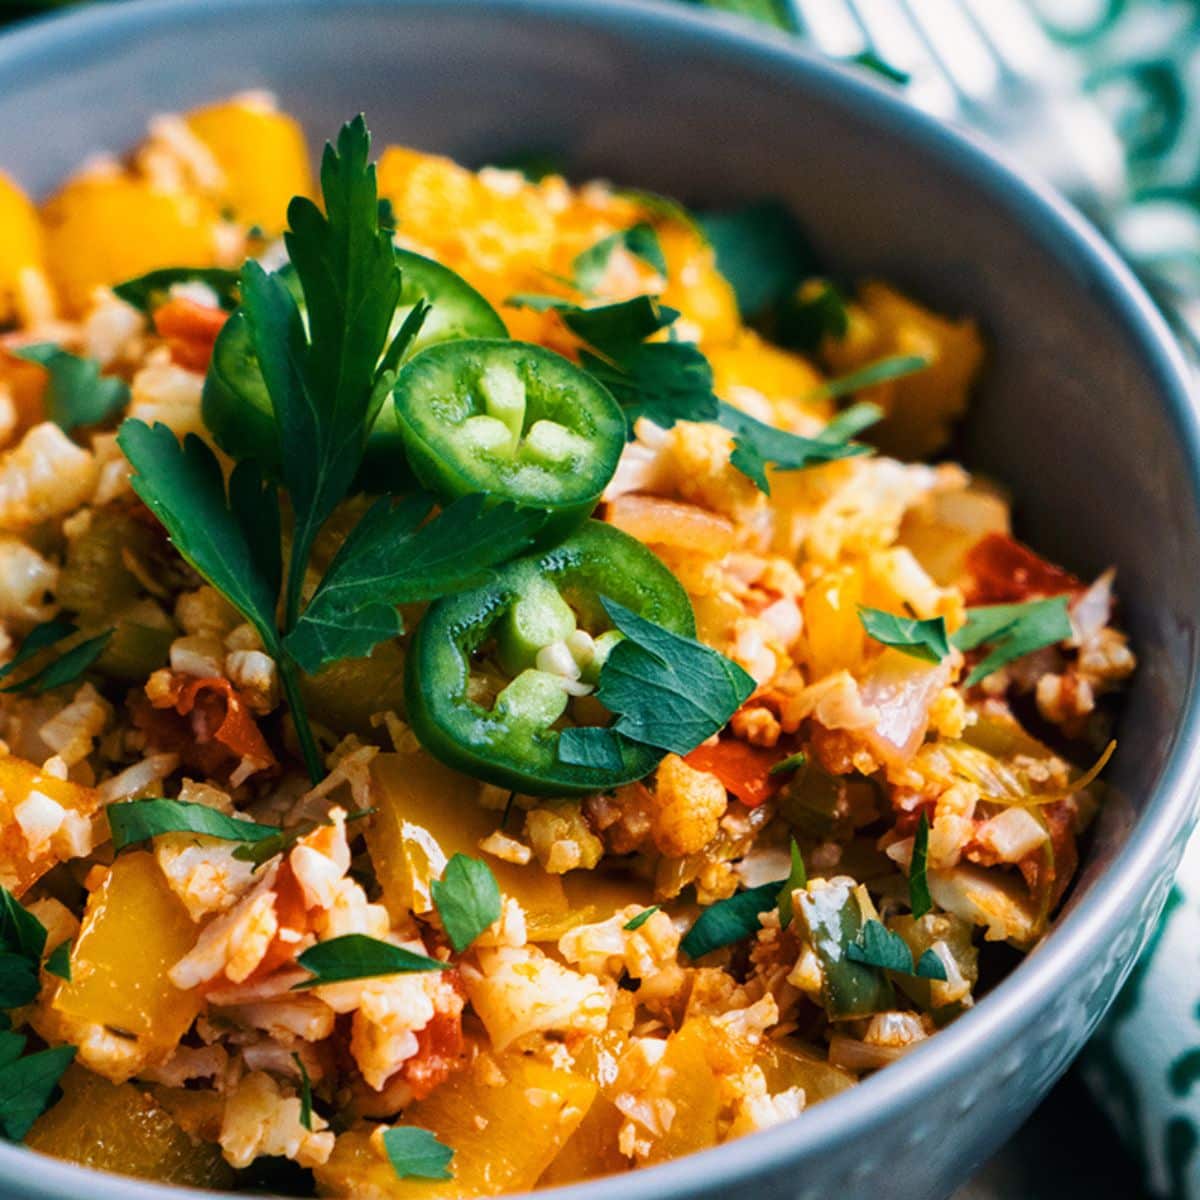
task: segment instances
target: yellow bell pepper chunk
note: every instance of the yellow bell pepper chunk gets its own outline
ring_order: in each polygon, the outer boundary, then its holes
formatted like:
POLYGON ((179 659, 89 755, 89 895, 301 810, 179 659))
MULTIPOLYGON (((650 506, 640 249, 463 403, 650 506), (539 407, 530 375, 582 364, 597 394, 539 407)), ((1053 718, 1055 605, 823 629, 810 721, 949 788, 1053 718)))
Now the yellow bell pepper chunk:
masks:
POLYGON ((719 1038, 708 1021, 700 1018, 686 1021, 678 1031, 669 1036, 659 1071, 671 1079, 670 1099, 675 1106, 675 1112, 669 1128, 653 1142, 646 1161, 650 1163, 662 1162, 713 1146, 718 1142, 718 1122, 720 1114, 720 1091, 713 1068, 713 1056, 728 1049, 715 1043, 719 1038))
POLYGON ((6 175, 0 172, 0 323, 7 324, 22 316, 21 293, 22 276, 26 272, 43 270, 43 250, 41 229, 34 206, 24 192, 6 175))
POLYGON ((37 1151, 92 1168, 176 1185, 204 1188, 229 1188, 233 1175, 223 1161, 218 1147, 191 1138, 154 1099, 134 1083, 113 1084, 77 1065, 70 1067, 61 1080, 62 1098, 38 1119, 27 1136, 25 1143, 37 1151))
POLYGON ((426 1129, 454 1151, 451 1180, 399 1179, 391 1166, 371 1145, 369 1130, 359 1127, 341 1135, 329 1162, 313 1170, 321 1196, 367 1196, 403 1200, 435 1200, 526 1191, 533 1186, 583 1120, 596 1094, 596 1085, 581 1075, 514 1054, 495 1060, 505 1081, 498 1085, 480 1065, 451 1079, 429 1097, 406 1108, 403 1123, 426 1129))
POLYGON ((808 588, 802 601, 805 633, 805 658, 810 670, 810 677, 816 679, 842 669, 856 670, 862 663, 865 655, 866 639, 857 608, 863 601, 863 578, 861 568, 845 567, 827 572, 808 588))
POLYGON ((90 817, 99 809, 100 799, 95 789, 55 778, 45 773, 34 764, 15 756, 0 756, 0 883, 19 898, 38 879, 55 865, 71 856, 70 842, 63 830, 53 834, 33 852, 16 814, 32 793, 39 793, 72 813, 90 817))
POLYGON ((379 754, 372 762, 373 803, 377 810, 367 828, 367 844, 383 893, 383 901, 395 921, 404 920, 410 912, 425 913, 433 908, 429 882, 439 877, 448 859, 457 853, 483 859, 491 868, 503 893, 517 900, 524 910, 531 940, 554 940, 569 926, 570 914, 561 879, 545 872, 536 862, 518 866, 482 854, 477 844, 500 826, 502 814, 479 806, 477 782, 446 767, 418 749, 408 754, 379 754))
POLYGON ((170 1054, 202 1008, 199 994, 176 988, 168 978, 168 970, 193 947, 198 931, 181 902, 172 893, 151 853, 134 852, 119 856, 100 887, 89 896, 80 933, 71 954, 71 980, 60 985, 52 1003, 53 1010, 68 1020, 106 1026, 135 1038, 146 1053, 146 1061, 154 1061, 170 1054))
POLYGON ((257 225, 269 234, 276 234, 285 227, 287 205, 294 195, 311 195, 313 184, 306 143, 301 126, 292 118, 261 101, 240 99, 205 107, 189 113, 185 118, 188 128, 211 151, 225 177, 219 200, 245 225, 257 225))
POLYGON ((48 269, 68 310, 76 314, 86 310, 97 287, 111 285, 163 266, 210 266, 214 261, 217 212, 209 200, 191 193, 164 190, 145 180, 121 173, 98 172, 72 179, 41 208, 48 269))

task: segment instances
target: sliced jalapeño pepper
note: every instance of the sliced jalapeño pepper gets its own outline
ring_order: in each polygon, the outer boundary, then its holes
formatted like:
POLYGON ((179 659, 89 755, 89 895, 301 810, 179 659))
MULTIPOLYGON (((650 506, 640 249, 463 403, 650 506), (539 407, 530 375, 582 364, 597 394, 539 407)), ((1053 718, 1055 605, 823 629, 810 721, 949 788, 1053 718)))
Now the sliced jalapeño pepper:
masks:
POLYGON ((622 740, 619 769, 562 762, 558 753, 561 729, 573 725, 599 725, 604 714, 593 696, 574 698, 569 693, 587 689, 563 685, 574 669, 553 669, 571 654, 583 682, 594 681, 602 658, 617 638, 599 601, 603 595, 675 633, 694 637, 695 620, 686 592, 662 562, 640 542, 608 525, 588 520, 554 549, 518 560, 503 568, 492 582, 474 591, 434 601, 418 625, 406 664, 406 704, 410 725, 426 749, 441 761, 472 776, 531 795, 583 795, 642 778, 656 766, 664 751, 622 740))
POLYGON ((553 534, 560 537, 590 514, 615 470, 625 441, 626 423, 618 404, 600 383, 562 356, 541 347, 511 341, 464 340, 439 344, 410 359, 399 375, 393 396, 410 465, 423 485, 446 502, 477 491, 550 512, 553 534))
MULTIPOLYGON (((232 315, 218 336, 203 393, 203 418, 219 446, 236 459, 253 458, 271 468, 278 460, 277 438, 269 398, 244 314, 239 310, 232 315)), ((437 342, 466 337, 507 338, 505 324, 486 300, 456 273, 429 258, 397 248, 396 256, 402 275, 401 297, 391 324, 394 334, 421 298, 433 306, 408 352, 408 358, 437 342)), ((370 490, 398 490, 397 481, 412 483, 404 464, 404 449, 395 412, 390 402, 383 405, 368 438, 362 483, 370 490)), ((304 301, 295 272, 289 266, 281 273, 303 311, 304 301)))

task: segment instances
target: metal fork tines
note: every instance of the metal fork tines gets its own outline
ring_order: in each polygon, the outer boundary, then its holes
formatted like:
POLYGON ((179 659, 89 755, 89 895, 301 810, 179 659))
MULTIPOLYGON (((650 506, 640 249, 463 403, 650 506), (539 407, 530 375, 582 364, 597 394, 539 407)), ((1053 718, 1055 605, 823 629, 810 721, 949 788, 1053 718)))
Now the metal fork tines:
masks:
POLYGON ((915 104, 944 118, 959 120, 987 134, 1090 211, 1102 212, 1123 195, 1125 184, 1124 150, 1107 115, 1083 90, 1080 68, 1073 58, 1055 46, 1022 0, 792 0, 798 19, 813 41, 827 53, 844 56, 868 50, 910 76, 907 94, 915 104))

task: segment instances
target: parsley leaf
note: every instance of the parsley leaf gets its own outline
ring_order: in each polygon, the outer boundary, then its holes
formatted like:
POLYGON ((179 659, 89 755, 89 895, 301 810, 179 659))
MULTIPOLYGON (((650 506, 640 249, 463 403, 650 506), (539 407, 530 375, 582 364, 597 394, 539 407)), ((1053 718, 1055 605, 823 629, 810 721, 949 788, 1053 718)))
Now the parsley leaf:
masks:
POLYGON ((955 646, 966 652, 986 644, 992 649, 965 679, 965 687, 974 685, 1002 666, 1037 650, 1066 640, 1072 635, 1067 596, 1057 596, 1021 603, 984 606, 968 609, 966 624, 950 639, 955 646))
POLYGON ((440 1142, 433 1133, 421 1128, 410 1126, 397 1126, 384 1131, 383 1140, 390 1164, 398 1178, 417 1178, 435 1180, 448 1180, 453 1178, 453 1174, 448 1168, 454 1156, 454 1151, 440 1142))
POLYGON ((759 915, 776 907, 780 891, 786 881, 778 880, 739 892, 704 909, 680 943, 685 953, 695 960, 716 949, 733 944, 758 931, 760 927, 759 915))
POLYGON ((801 852, 794 838, 790 842, 791 867, 789 875, 778 895, 778 903, 781 925, 786 928, 792 922, 792 894, 795 889, 805 887, 807 883, 807 875, 801 852))
POLYGON ((594 292, 605 276, 613 253, 620 248, 645 262, 661 276, 667 276, 667 265, 657 235, 650 225, 643 222, 604 238, 575 257, 572 267, 575 283, 582 292, 589 294, 594 292))
POLYGON ((780 344, 807 352, 817 351, 828 338, 839 342, 845 337, 849 327, 849 317, 846 297, 832 281, 821 279, 814 279, 804 284, 781 306, 774 325, 775 335, 780 344))
POLYGON ((768 771, 768 775, 776 775, 794 771, 805 765, 807 761, 807 755, 801 751, 788 756, 772 765, 768 771))
MULTIPOLYGON (((22 1140, 46 1107, 63 1073, 74 1059, 76 1051, 73 1046, 60 1046, 12 1059, 0 1067, 0 1130, 5 1138, 14 1141, 22 1140)), ((25 1040, 20 1038, 23 1050, 25 1040)))
POLYGON ((921 619, 901 617, 890 613, 860 605, 858 610, 860 622, 867 634, 875 640, 925 662, 939 663, 950 653, 950 646, 943 618, 921 619))
POLYGON ((255 464, 240 463, 231 477, 228 498, 220 465, 213 451, 197 436, 189 433, 181 445, 168 425, 156 424, 153 428, 134 418, 124 421, 116 440, 134 468, 132 487, 167 530, 179 554, 212 585, 253 625, 270 653, 278 654, 279 641, 274 621, 280 568, 278 501, 273 488, 263 486, 255 464))
POLYGON ((730 405, 719 402, 718 421, 735 434, 730 463, 754 482, 760 490, 769 495, 770 489, 766 469, 769 464, 778 470, 796 470, 844 458, 871 453, 871 448, 848 440, 853 434, 878 419, 881 411, 874 405, 856 405, 835 419, 815 438, 802 437, 760 422, 730 405))
POLYGON ((299 965, 312 973, 312 978, 296 985, 293 990, 301 990, 343 981, 405 973, 447 970, 450 964, 422 955, 385 941, 361 934, 348 934, 320 942, 301 953, 296 960, 299 965))
MULTIPOLYGON (((259 826, 270 831, 269 835, 251 842, 244 842, 231 852, 234 859, 252 863, 256 869, 276 856, 288 850, 302 838, 330 822, 313 820, 303 820, 286 829, 276 829, 266 826, 259 826)), ((345 818, 346 823, 366 817, 375 812, 374 807, 349 813, 345 818)))
POLYGON ((603 596, 600 601, 617 629, 626 636, 614 646, 600 673, 597 699, 618 717, 611 729, 633 741, 685 755, 721 728, 754 690, 755 682, 741 667, 698 641, 671 632, 603 596))
POLYGON ((48 973, 69 982, 71 981, 71 958, 72 944, 70 938, 63 940, 51 953, 46 960, 45 969, 48 973))
POLYGON ((728 211, 698 214, 698 222, 715 252, 717 268, 733 287, 741 313, 749 319, 791 295, 813 268, 814 258, 810 245, 790 211, 777 201, 766 200, 728 211))
POLYGON ((47 938, 47 931, 38 918, 24 907, 6 888, 0 887, 0 948, 22 956, 34 963, 39 963, 47 938))
POLYGON ((611 771, 621 770, 622 764, 620 736, 608 727, 569 727, 561 731, 559 738, 556 753, 559 760, 565 763, 611 771))
POLYGON ((945 981, 946 977, 944 965, 935 953, 930 950, 923 953, 918 964, 914 967, 912 952, 902 937, 886 928, 880 921, 872 919, 865 922, 856 941, 849 944, 846 953, 851 961, 906 975, 945 981))
POLYGON ((894 356, 879 360, 846 375, 825 381, 814 394, 820 398, 841 398, 873 386, 919 372, 929 367, 929 360, 923 356, 909 355, 905 356, 894 356))
POLYGON ((486 863, 456 852, 449 861, 441 878, 431 881, 430 890, 444 928, 455 950, 460 953, 501 916, 501 895, 496 879, 486 863))
POLYGON ((56 644, 78 631, 76 626, 70 621, 56 618, 37 625, 26 635, 18 652, 7 664, 0 668, 0 680, 29 661, 42 650, 56 644))
POLYGON ((913 848, 908 877, 910 903, 913 917, 919 919, 932 909, 933 904, 928 885, 927 868, 928 843, 930 828, 927 812, 922 811, 914 838, 913 848))
POLYGON ((308 1072, 299 1054, 293 1052, 291 1056, 297 1066, 300 1076, 300 1099, 301 1103, 300 1120, 302 1126, 311 1133, 313 1128, 312 1117, 312 1105, 311 1082, 308 1072))
POLYGON ((259 842, 281 832, 275 827, 229 816, 207 805, 164 798, 149 798, 111 804, 105 810, 112 836, 114 850, 118 853, 128 847, 166 833, 188 832, 230 841, 259 842))
POLYGON ((397 605, 428 600, 480 584, 490 568, 528 549, 545 518, 541 513, 505 502, 488 505, 486 497, 476 494, 455 501, 430 522, 420 524, 432 507, 430 498, 416 495, 394 506, 390 497, 382 497, 360 520, 339 549, 313 597, 283 644, 298 664, 311 674, 334 659, 364 656, 380 641, 403 632, 397 605))
POLYGON ((623 925, 622 930, 632 932, 641 928, 656 912, 660 911, 661 905, 653 905, 641 911, 623 925))
POLYGON ((213 292, 220 307, 227 312, 237 308, 239 300, 239 272, 224 268, 180 267, 159 268, 116 285, 112 289, 120 299, 145 313, 149 313, 169 299, 171 288, 178 284, 203 284, 213 292))
POLYGON ((128 405, 130 395, 128 386, 122 379, 102 375, 97 360, 72 354, 51 343, 41 343, 17 348, 13 352, 16 356, 42 365, 50 375, 44 401, 46 415, 68 433, 78 427, 100 424, 128 405))
POLYGON ((101 655, 116 630, 109 629, 72 647, 60 656, 53 659, 35 673, 0 690, 9 693, 18 693, 28 691, 39 694, 75 681, 84 674, 101 655))
POLYGON ((40 989, 38 974, 38 964, 21 954, 6 949, 0 951, 0 1008, 7 1009, 19 1007, 29 1003, 36 998, 40 989))

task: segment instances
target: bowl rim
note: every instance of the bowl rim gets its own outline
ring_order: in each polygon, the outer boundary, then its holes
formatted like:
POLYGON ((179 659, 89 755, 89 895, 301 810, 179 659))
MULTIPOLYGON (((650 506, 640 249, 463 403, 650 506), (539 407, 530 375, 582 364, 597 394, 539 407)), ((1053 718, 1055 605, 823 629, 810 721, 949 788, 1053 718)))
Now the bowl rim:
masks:
MULTIPOLYGON (((1056 247, 1056 258, 1076 269, 1080 281, 1115 316, 1142 357, 1185 453, 1193 505, 1200 521, 1200 410, 1191 393, 1189 368, 1165 320, 1128 266, 1087 220, 1050 186, 1029 174, 984 138, 915 109, 889 86, 823 57, 796 38, 727 14, 662 0, 127 0, 38 17, 0 36, 0 74, 34 70, 44 58, 61 58, 74 45, 120 44, 126 34, 179 29, 284 6, 293 9, 480 11, 572 21, 626 38, 671 37, 764 74, 820 91, 852 118, 873 124, 964 176, 1011 218, 1056 247)), ((616 1186, 626 1200, 651 1200, 733 1186, 852 1138, 911 1109, 912 1097, 936 1086, 940 1077, 965 1074, 970 1061, 1008 1043, 1029 1010, 1059 992, 1093 960, 1143 894, 1159 866, 1193 823, 1200 789, 1200 665, 1193 661, 1163 775, 1134 824, 1126 843, 1076 905, 1056 924, 1051 944, 1028 957, 968 1012, 896 1063, 794 1120, 714 1148, 642 1170, 553 1189, 566 1200, 598 1200, 616 1186)), ((35 1166, 24 1146, 0 1144, 0 1182, 37 1176, 31 1195, 44 1200, 73 1200, 83 1193, 105 1200, 155 1200, 221 1195, 117 1176, 40 1155, 35 1166)))

